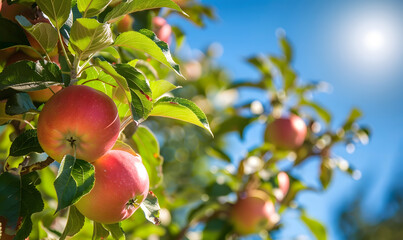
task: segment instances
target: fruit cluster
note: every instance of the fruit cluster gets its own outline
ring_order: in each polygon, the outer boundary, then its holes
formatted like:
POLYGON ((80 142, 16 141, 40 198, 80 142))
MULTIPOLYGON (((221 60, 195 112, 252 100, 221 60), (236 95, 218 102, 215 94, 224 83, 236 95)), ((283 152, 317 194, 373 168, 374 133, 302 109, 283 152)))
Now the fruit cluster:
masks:
POLYGON ((120 130, 120 123, 117 108, 113 101, 105 94, 88 86, 74 85, 63 89, 53 96, 44 106, 39 117, 37 130, 39 143, 47 154, 60 163, 65 155, 71 155, 75 157, 92 163, 95 168, 95 184, 91 192, 77 202, 76 206, 83 215, 97 222, 109 224, 121 221, 131 216, 148 194, 149 186, 149 178, 140 156, 133 151, 122 147, 116 143, 120 130))

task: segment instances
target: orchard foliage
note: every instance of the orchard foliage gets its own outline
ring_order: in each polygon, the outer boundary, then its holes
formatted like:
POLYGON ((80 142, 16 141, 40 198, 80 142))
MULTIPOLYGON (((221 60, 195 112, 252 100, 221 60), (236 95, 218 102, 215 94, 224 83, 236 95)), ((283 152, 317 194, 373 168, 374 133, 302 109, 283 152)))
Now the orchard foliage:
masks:
MULTIPOLYGON (((232 239, 247 234, 258 234, 268 240, 271 234, 282 227, 281 215, 290 208, 298 208, 302 220, 318 239, 326 239, 326 231, 322 224, 308 216, 295 199, 301 192, 325 190, 331 182, 333 172, 338 168, 351 174, 356 172, 348 163, 335 155, 332 150, 335 145, 344 144, 351 147, 358 142, 367 143, 370 130, 357 124, 362 112, 354 108, 342 125, 334 130, 331 113, 310 97, 312 92, 323 88, 324 83, 301 83, 292 65, 292 49, 284 35, 279 38, 282 56, 258 55, 247 60, 260 74, 260 80, 233 81, 226 70, 214 64, 215 48, 211 46, 199 59, 183 60, 176 54, 184 42, 185 34, 178 26, 172 26, 165 20, 175 13, 198 26, 204 26, 205 18, 216 18, 213 9, 193 0, 96 0, 92 1, 80 0, 67 1, 51 0, 3 0, 0 22, 0 164, 0 226, 2 239, 41 239, 45 238, 56 239, 132 239, 153 236, 163 239, 192 239, 195 234, 204 239, 232 239), (78 159, 73 139, 70 139, 72 151, 63 157, 60 164, 48 155, 38 139, 37 128, 42 109, 58 90, 63 91, 73 85, 85 85, 102 92, 112 99, 117 108, 120 125, 120 135, 113 148, 141 157, 136 164, 143 164, 148 174, 150 192, 145 198, 135 199, 127 205, 141 208, 125 221, 103 223, 90 220, 74 205, 84 197, 88 199, 96 181, 97 160, 78 159), (269 130, 258 136, 260 143, 244 153, 239 164, 234 164, 234 156, 228 143, 231 136, 243 140, 250 129, 257 125, 266 126, 280 118, 296 115, 303 119, 306 129, 301 142, 289 149, 277 145, 269 130), (323 188, 315 189, 292 176, 292 170, 309 159, 320 160, 319 178, 323 188), (257 223, 250 227, 238 221, 245 218, 257 223), (292 160, 287 168, 280 169, 277 163, 292 160), (33 94, 44 90, 40 95, 50 94, 48 98, 35 98, 33 94), (241 202, 258 203, 247 210, 241 202), (265 101, 252 97, 260 94, 265 95, 265 101), (243 92, 248 93, 248 97, 239 97, 243 92)), ((87 109, 89 103, 78 96, 66 101, 75 103, 77 109, 87 109)), ((73 117, 67 113, 56 118, 60 123, 73 117)), ((113 194, 113 186, 108 186, 105 196, 113 194)))

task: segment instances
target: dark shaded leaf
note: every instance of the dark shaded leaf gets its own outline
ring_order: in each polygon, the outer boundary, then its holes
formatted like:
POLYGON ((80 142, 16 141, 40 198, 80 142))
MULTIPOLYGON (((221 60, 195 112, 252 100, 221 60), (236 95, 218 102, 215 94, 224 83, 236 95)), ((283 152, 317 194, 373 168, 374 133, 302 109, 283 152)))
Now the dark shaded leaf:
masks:
POLYGON ((10 148, 10 156, 23 156, 28 154, 32 152, 37 152, 42 154, 43 150, 40 145, 37 136, 37 130, 35 129, 29 129, 31 130, 27 130, 18 136, 17 137, 13 142, 10 148))

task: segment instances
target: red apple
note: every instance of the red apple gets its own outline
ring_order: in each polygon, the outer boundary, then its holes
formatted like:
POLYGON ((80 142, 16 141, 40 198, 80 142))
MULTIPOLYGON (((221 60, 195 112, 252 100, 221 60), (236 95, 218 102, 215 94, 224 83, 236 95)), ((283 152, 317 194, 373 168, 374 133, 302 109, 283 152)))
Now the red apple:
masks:
POLYGON ((74 145, 76 150, 76 157, 90 162, 94 161, 110 150, 117 140, 119 133, 120 123, 117 108, 113 100, 103 93, 87 86, 79 85, 66 87, 53 96, 44 106, 39 116, 37 129, 39 143, 47 154, 57 161, 61 161, 66 154, 74 155, 74 145))
POLYGON ((164 18, 158 16, 153 18, 154 31, 158 38, 163 41, 169 44, 170 44, 172 30, 171 27, 164 18))
POLYGON ((141 158, 138 154, 134 155, 126 151, 120 150, 111 150, 95 161, 93 164, 95 168, 95 184, 91 192, 80 199, 75 205, 82 214, 88 218, 97 222, 108 224, 119 222, 130 217, 137 209, 147 196, 149 189, 149 177, 145 167, 142 163, 141 158))
POLYGON ((62 86, 56 85, 52 86, 49 87, 51 88, 29 92, 28 93, 33 101, 38 102, 47 102, 54 94, 62 89, 62 86))
POLYGON ((289 150, 295 149, 301 146, 305 139, 307 132, 307 128, 305 123, 299 116, 291 114, 289 118, 279 118, 270 123, 267 127, 265 131, 265 137, 266 141, 271 142, 279 148, 289 150))
POLYGON ((2 3, 1 11, 0 12, 3 18, 5 18, 16 23, 17 22, 15 18, 16 15, 20 15, 22 14, 31 16, 34 14, 31 14, 32 10, 30 6, 28 5, 16 3, 12 4, 9 5, 6 0, 3 0, 2 3))
POLYGON ((247 235, 258 232, 264 229, 272 228, 276 222, 277 223, 279 217, 275 210, 273 202, 269 198, 268 194, 260 190, 253 190, 244 194, 236 203, 231 210, 230 216, 230 220, 234 227, 235 232, 241 235, 247 235))
POLYGON ((128 14, 127 13, 124 17, 117 22, 117 27, 118 31, 122 33, 122 32, 126 32, 132 30, 132 25, 134 21, 134 20, 132 16, 128 14))

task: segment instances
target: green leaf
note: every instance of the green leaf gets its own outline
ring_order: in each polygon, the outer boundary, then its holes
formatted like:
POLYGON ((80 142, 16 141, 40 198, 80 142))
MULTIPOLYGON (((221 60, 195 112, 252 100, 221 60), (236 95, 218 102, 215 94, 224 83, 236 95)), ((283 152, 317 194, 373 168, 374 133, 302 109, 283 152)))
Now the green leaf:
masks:
POLYGON ((343 126, 343 128, 346 132, 346 130, 350 130, 352 126, 355 121, 362 117, 362 113, 359 109, 355 108, 353 108, 350 112, 350 113, 346 121, 343 126))
POLYGON ((147 220, 151 222, 156 225, 158 225, 160 224, 159 213, 160 207, 158 201, 158 199, 153 192, 150 191, 147 196, 146 198, 140 206, 144 213, 147 220))
POLYGON ((115 69, 109 62, 105 61, 101 61, 100 59, 96 59, 95 62, 95 66, 96 66, 100 67, 103 71, 115 79, 115 80, 122 89, 128 92, 129 88, 128 84, 125 78, 117 73, 115 69))
POLYGON ((152 102, 152 93, 148 82, 142 74, 135 69, 135 68, 128 64, 118 64, 114 66, 117 73, 125 78, 129 87, 129 90, 131 94, 131 109, 134 120, 146 119, 151 110, 153 105, 152 102))
POLYGON ((121 223, 119 222, 120 223, 110 224, 103 224, 103 225, 111 234, 113 238, 117 240, 124 239, 125 239, 124 233, 122 228, 121 227, 121 223))
POLYGON ((21 209, 20 216, 23 217, 22 227, 17 231, 16 239, 24 239, 28 237, 32 230, 32 223, 31 216, 33 213, 40 212, 44 209, 44 204, 40 192, 36 189, 36 185, 40 184, 40 179, 37 172, 32 172, 22 176, 21 179, 22 184, 21 189, 21 209))
POLYGON ((92 17, 97 15, 103 11, 105 10, 105 9, 111 1, 112 0, 77 0, 77 5, 78 9, 82 14, 83 17, 86 18, 92 17))
POLYGON ((41 47, 48 53, 52 51, 57 46, 58 40, 58 33, 56 29, 50 24, 45 22, 41 22, 34 25, 33 25, 23 16, 17 16, 16 19, 28 33, 36 40, 37 40, 41 47))
POLYGON ((143 159, 143 163, 147 170, 149 176, 150 184, 150 188, 157 187, 162 181, 162 169, 163 159, 160 155, 160 149, 159 144, 156 138, 152 132, 147 128, 140 125, 132 137, 137 151, 143 159))
POLYGON ((36 110, 36 108, 33 104, 33 103, 30 97, 27 93, 17 93, 13 95, 7 100, 5 112, 9 115, 16 115, 25 113, 32 110, 36 110))
POLYGON ((13 46, 18 45, 30 45, 24 32, 22 28, 17 24, 9 20, 4 18, 0 18, 0 32, 3 33, 3 34, 0 34, 0 49, 2 49, 13 46))
POLYGON ((255 56, 257 57, 252 57, 247 59, 247 62, 254 66, 255 67, 264 75, 270 76, 271 74, 270 67, 268 63, 267 59, 261 56, 255 56))
POLYGON ((104 21, 104 22, 112 20, 129 13, 150 9, 166 7, 169 8, 179 11, 186 15, 177 4, 170 0, 127 0, 119 4, 115 7, 105 16, 104 21))
POLYGON ((215 218, 213 218, 213 219, 207 222, 202 234, 202 240, 219 239, 225 239, 227 234, 231 229, 231 224, 223 219, 215 218))
POLYGON ((333 173, 333 169, 330 165, 330 159, 328 158, 323 158, 320 167, 320 180, 324 189, 326 189, 328 186, 332 178, 333 173))
POLYGON ((120 34, 116 39, 114 45, 116 46, 125 47, 144 52, 148 54, 160 62, 176 72, 178 75, 183 77, 180 72, 179 65, 175 63, 171 55, 168 45, 164 42, 159 40, 153 32, 145 29, 143 29, 139 32, 131 31, 120 34))
POLYGON ((183 121, 188 122, 205 129, 213 136, 206 116, 202 110, 195 104, 189 100, 181 98, 173 97, 163 97, 155 103, 153 109, 150 114, 150 116, 158 116, 162 117, 171 118, 183 121))
POLYGON ((150 86, 152 93, 152 97, 153 101, 155 101, 164 94, 171 91, 182 87, 178 87, 166 80, 155 80, 157 81, 152 81, 150 82, 150 86))
POLYGON ((0 175, 0 216, 7 218, 7 223, 6 227, 14 229, 16 228, 21 207, 21 191, 20 187, 21 183, 21 177, 14 173, 9 172, 5 172, 0 175))
POLYGON ((306 99, 302 99, 300 103, 302 105, 310 107, 314 110, 315 110, 319 117, 323 119, 325 122, 325 123, 329 124, 331 121, 332 117, 330 113, 324 108, 318 104, 307 100, 306 99))
POLYGON ((32 152, 37 152, 42 154, 43 150, 40 145, 37 136, 37 130, 35 129, 29 129, 24 132, 15 139, 12 144, 10 148, 10 156, 23 156, 28 154, 32 152))
POLYGON ((12 64, 6 67, 0 74, 0 90, 11 88, 20 91, 32 91, 39 90, 47 88, 52 85, 59 83, 63 83, 61 71, 59 67, 55 63, 43 61, 43 60, 34 62, 28 61, 23 60, 12 64))
POLYGON ((54 183, 57 195, 58 200, 58 204, 56 212, 77 202, 80 198, 91 190, 94 185, 95 179, 95 175, 94 166, 90 163, 84 160, 76 159, 72 156, 66 155, 63 159, 60 166, 58 174, 54 183))
POLYGON ((66 227, 65 228, 62 235, 61 235, 60 239, 64 240, 67 236, 73 236, 81 230, 83 226, 85 221, 85 217, 80 213, 74 205, 69 207, 69 213, 66 227))
POLYGON ((112 32, 109 24, 103 24, 94 19, 80 18, 75 21, 72 26, 70 34, 71 34, 70 40, 69 44, 79 58, 81 60, 86 59, 94 54, 99 51, 109 46, 113 43, 112 32))
POLYGON ((52 23, 56 28, 56 29, 60 29, 67 20, 69 17, 71 6, 71 0, 36 0, 36 2, 39 7, 49 18, 52 23))
POLYGON ((281 48, 285 58, 288 63, 292 61, 293 54, 292 52, 292 48, 290 44, 286 38, 287 37, 280 37, 279 42, 281 48))
POLYGON ((318 240, 326 240, 327 238, 326 228, 325 228, 323 224, 322 224, 318 221, 307 216, 308 215, 304 212, 302 212, 301 217, 301 219, 313 234, 318 240))
POLYGON ((109 235, 109 231, 107 229, 106 230, 102 224, 94 221, 94 226, 92 239, 95 240, 102 239, 106 239, 109 235))

